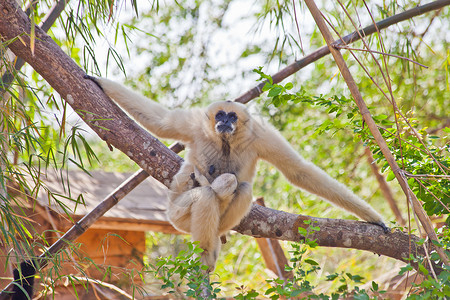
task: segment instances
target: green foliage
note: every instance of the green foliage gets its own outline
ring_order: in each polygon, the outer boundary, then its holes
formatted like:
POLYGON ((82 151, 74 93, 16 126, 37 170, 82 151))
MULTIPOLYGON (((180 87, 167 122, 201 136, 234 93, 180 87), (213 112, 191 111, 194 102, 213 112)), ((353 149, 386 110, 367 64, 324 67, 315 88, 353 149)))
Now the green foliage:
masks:
MULTIPOLYGON (((239 294, 232 296, 236 299, 247 300, 256 299, 261 296, 265 296, 274 299, 297 297, 304 299, 338 299, 342 297, 353 297, 357 299, 376 299, 386 291, 379 290, 378 283, 372 282, 369 290, 361 289, 356 285, 362 284, 364 278, 359 275, 354 275, 348 272, 344 273, 327 275, 325 280, 339 282, 339 287, 328 295, 322 293, 318 295, 313 292, 315 287, 311 282, 310 276, 316 273, 321 269, 318 262, 309 257, 311 250, 317 247, 317 243, 307 237, 312 233, 321 230, 311 222, 311 220, 304 220, 304 226, 299 227, 299 232, 305 236, 305 240, 299 243, 292 243, 291 257, 290 262, 293 266, 286 266, 286 270, 294 274, 293 278, 283 280, 279 278, 265 280, 271 286, 262 293, 242 285, 234 288, 239 294)), ((221 299, 219 295, 221 289, 213 286, 220 284, 220 282, 209 283, 208 277, 202 270, 207 269, 199 262, 199 255, 203 250, 197 247, 197 243, 186 242, 187 249, 180 251, 176 258, 171 256, 158 258, 155 264, 148 264, 143 273, 151 274, 161 282, 160 289, 177 297, 191 297, 197 299, 205 299, 203 292, 206 288, 210 294, 209 299, 221 299)))
POLYGON ((158 258, 154 265, 148 265, 148 272, 154 274, 155 277, 163 282, 160 288, 170 294, 179 295, 179 289, 187 287, 187 290, 182 292, 185 296, 197 299, 205 299, 205 290, 207 290, 209 295, 207 299, 215 299, 220 291, 220 288, 213 286, 218 284, 218 282, 209 283, 209 277, 206 273, 207 266, 202 265, 200 261, 200 253, 204 251, 196 245, 199 243, 191 243, 187 242, 187 250, 180 251, 176 257, 172 258, 172 256, 158 258))
MULTIPOLYGON (((450 165, 450 145, 444 142, 440 144, 440 140, 447 141, 450 136, 450 129, 444 129, 445 135, 441 137, 432 135, 419 127, 420 123, 418 119, 414 117, 399 118, 391 122, 385 114, 373 115, 373 118, 379 127, 383 137, 390 146, 392 153, 397 161, 401 161, 406 176, 411 178, 408 182, 412 190, 424 204, 424 208, 429 215, 448 215, 450 200, 450 181, 446 173, 450 165)), ((253 70, 261 76, 260 80, 267 80, 262 91, 268 91, 266 106, 273 105, 278 108, 291 102, 297 104, 301 103, 324 107, 327 113, 335 115, 332 120, 327 120, 315 129, 314 137, 330 130, 337 130, 345 128, 351 128, 355 134, 355 140, 361 139, 370 146, 376 160, 383 163, 382 170, 386 171, 389 167, 380 149, 373 139, 372 135, 367 127, 365 127, 357 107, 353 101, 343 96, 339 97, 335 96, 329 97, 309 95, 303 88, 298 92, 294 94, 287 92, 293 88, 293 84, 289 82, 284 85, 274 84, 272 78, 262 72, 260 68, 253 70)), ((388 182, 395 177, 391 170, 387 176, 388 182)))

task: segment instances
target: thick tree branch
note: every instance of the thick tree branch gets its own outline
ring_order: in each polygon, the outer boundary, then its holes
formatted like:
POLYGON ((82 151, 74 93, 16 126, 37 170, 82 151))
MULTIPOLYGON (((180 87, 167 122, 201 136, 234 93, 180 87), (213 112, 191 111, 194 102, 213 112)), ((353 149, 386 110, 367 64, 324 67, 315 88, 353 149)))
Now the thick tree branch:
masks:
POLYGON ((135 123, 92 82, 83 78, 85 72, 69 57, 61 49, 40 27, 35 26, 35 48, 32 54, 30 47, 30 34, 31 22, 15 1, 11 0, 0 1, 0 36, 14 54, 23 59, 28 63, 62 96, 81 117, 103 140, 117 148, 127 155, 152 176, 167 186, 169 185, 172 177, 179 169, 182 159, 171 151, 148 132, 135 123))
POLYGON ((305 224, 304 221, 311 221, 311 225, 320 227, 320 231, 316 232, 311 231, 307 238, 312 240, 316 240, 319 246, 349 248, 369 251, 381 255, 388 256, 408 263, 409 252, 424 258, 425 253, 422 247, 418 245, 419 237, 408 235, 397 230, 386 235, 381 227, 365 222, 348 220, 336 219, 319 218, 289 213, 268 208, 255 204, 249 213, 234 230, 242 234, 260 238, 269 238, 297 242, 302 241, 306 238, 298 232, 299 226, 308 230, 309 225, 305 224))

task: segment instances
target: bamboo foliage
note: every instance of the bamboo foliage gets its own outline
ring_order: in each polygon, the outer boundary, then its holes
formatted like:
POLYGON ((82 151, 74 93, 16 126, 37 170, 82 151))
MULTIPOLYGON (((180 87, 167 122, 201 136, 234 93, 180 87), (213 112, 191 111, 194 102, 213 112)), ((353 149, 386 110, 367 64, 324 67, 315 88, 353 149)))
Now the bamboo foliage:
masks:
MULTIPOLYGON (((362 97, 356 84, 348 68, 342 55, 333 44, 334 40, 324 20, 320 11, 313 0, 306 0, 305 2, 309 9, 327 44, 329 49, 335 60, 358 106, 359 110, 386 159, 394 173, 396 178, 405 194, 408 202, 411 202, 415 213, 418 217, 428 236, 433 241, 439 242, 429 218, 423 209, 416 196, 409 187, 405 176, 395 160, 370 113, 370 112, 362 97)), ((449 261, 442 248, 437 248, 440 257, 445 264, 448 265, 449 261)))

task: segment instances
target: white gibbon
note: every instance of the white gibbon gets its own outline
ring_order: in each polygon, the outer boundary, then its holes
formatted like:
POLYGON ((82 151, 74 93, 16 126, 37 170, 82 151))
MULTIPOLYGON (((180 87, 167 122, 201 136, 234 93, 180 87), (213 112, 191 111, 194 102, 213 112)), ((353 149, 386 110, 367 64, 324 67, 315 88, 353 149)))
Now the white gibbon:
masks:
POLYGON ((348 188, 329 176, 321 169, 298 154, 276 129, 260 120, 252 117, 243 104, 227 101, 213 103, 206 108, 178 109, 170 110, 155 102, 108 79, 85 76, 100 86, 106 94, 116 102, 147 129, 158 137, 178 140, 184 143, 188 151, 185 156, 185 161, 171 183, 167 216, 174 227, 183 232, 191 233, 193 241, 199 241, 199 245, 204 251, 201 255, 201 261, 208 266, 208 272, 213 271, 220 248, 220 237, 238 224, 249 211, 252 201, 252 183, 257 162, 260 158, 272 164, 282 172, 291 183, 307 191, 317 195, 345 209, 368 222, 380 225, 387 233, 387 229, 382 218, 371 206, 351 192, 348 188))

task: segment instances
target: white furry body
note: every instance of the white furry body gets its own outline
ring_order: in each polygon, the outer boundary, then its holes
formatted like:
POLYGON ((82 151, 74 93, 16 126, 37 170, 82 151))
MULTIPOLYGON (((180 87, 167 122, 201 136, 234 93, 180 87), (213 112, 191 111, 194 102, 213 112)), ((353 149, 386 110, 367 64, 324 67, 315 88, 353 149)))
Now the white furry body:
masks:
POLYGON ((161 138, 175 139, 183 142, 188 150, 183 166, 173 179, 171 186, 170 201, 167 214, 172 224, 179 230, 191 233, 194 241, 199 241, 200 245, 205 251, 202 255, 202 261, 209 266, 209 271, 213 269, 220 249, 219 237, 238 224, 250 209, 252 200, 252 184, 257 161, 262 158, 277 167, 288 179, 292 184, 324 198, 369 222, 382 224, 382 217, 368 204, 312 163, 305 161, 273 127, 251 117, 242 104, 231 102, 216 102, 205 108, 168 110, 161 105, 128 89, 121 85, 107 79, 99 78, 95 80, 106 93, 148 130, 161 138), (216 132, 214 116, 219 110, 236 112, 238 118, 235 131, 229 135, 221 135, 216 132))

